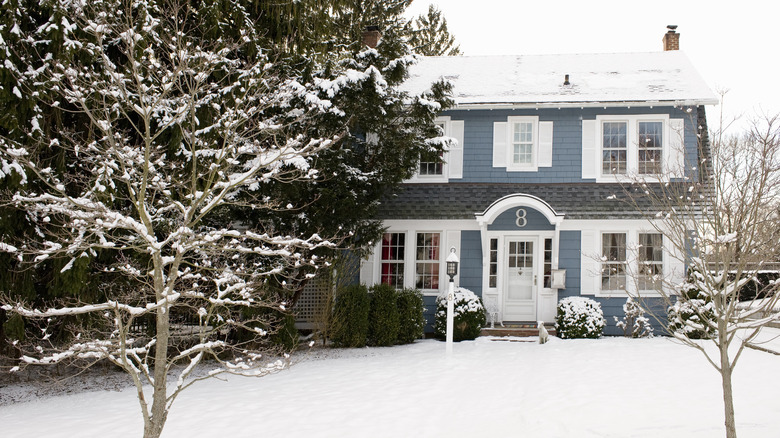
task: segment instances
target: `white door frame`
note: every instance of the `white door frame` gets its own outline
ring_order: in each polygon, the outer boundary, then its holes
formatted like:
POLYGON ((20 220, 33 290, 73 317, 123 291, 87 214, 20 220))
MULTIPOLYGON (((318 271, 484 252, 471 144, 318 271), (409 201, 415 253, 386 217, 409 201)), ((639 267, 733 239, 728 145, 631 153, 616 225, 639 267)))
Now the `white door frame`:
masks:
MULTIPOLYGON (((497 300, 496 304, 504 320, 505 297, 507 282, 507 261, 508 241, 513 240, 534 240, 534 271, 537 278, 537 284, 535 290, 535 317, 529 321, 543 320, 548 323, 554 319, 554 315, 548 315, 551 301, 553 308, 557 302, 557 291, 544 288, 544 239, 553 239, 553 259, 558 255, 554 253, 556 248, 555 242, 556 232, 551 231, 488 231, 486 237, 488 242, 492 239, 498 239, 497 246, 498 251, 497 258, 498 262, 497 271, 497 287, 493 289, 484 289, 488 295, 492 295, 497 300)), ((487 284, 488 270, 487 265, 483 271, 483 284, 487 284)))

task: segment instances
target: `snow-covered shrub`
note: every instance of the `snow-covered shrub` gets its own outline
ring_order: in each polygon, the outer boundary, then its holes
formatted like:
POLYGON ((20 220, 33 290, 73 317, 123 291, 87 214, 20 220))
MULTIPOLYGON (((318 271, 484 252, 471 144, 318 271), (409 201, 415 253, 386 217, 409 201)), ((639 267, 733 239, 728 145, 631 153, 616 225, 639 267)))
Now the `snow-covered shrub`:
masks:
POLYGON ((712 307, 712 298, 702 291, 697 280, 700 276, 695 271, 691 271, 686 281, 679 286, 679 295, 677 301, 667 309, 668 325, 669 333, 683 333, 688 339, 708 339, 714 337, 715 329, 706 322, 716 319, 712 307))
POLYGON ((362 347, 366 345, 368 330, 368 319, 370 304, 366 285, 350 285, 338 290, 334 305, 333 317, 331 321, 331 339, 336 347, 362 347))
MULTIPOLYGON (((454 292, 454 320, 453 341, 472 340, 479 336, 482 328, 486 322, 485 310, 482 302, 480 298, 470 290, 463 288, 456 288, 454 292)), ((446 339, 447 311, 447 299, 446 294, 437 297, 436 301, 437 307, 434 328, 437 338, 442 339, 446 339)))
POLYGON ((613 317, 617 327, 623 329, 625 337, 640 338, 653 336, 653 329, 648 318, 645 316, 645 312, 637 302, 629 296, 623 306, 625 316, 621 321, 617 317, 613 317))
POLYGON ((406 344, 414 342, 415 340, 423 337, 425 322, 423 314, 424 306, 423 298, 421 292, 416 289, 404 289, 398 292, 397 306, 399 317, 399 324, 400 324, 397 341, 398 344, 406 344))
POLYGON ((568 297, 561 300, 558 304, 555 328, 559 337, 564 339, 585 338, 596 338, 600 337, 606 324, 600 304, 595 301, 585 297, 568 297))
POLYGON ((399 321, 399 317, 397 305, 398 293, 396 289, 389 285, 379 284, 371 287, 370 300, 370 307, 368 319, 368 344, 376 346, 390 346, 395 344, 397 339, 400 326, 399 321))

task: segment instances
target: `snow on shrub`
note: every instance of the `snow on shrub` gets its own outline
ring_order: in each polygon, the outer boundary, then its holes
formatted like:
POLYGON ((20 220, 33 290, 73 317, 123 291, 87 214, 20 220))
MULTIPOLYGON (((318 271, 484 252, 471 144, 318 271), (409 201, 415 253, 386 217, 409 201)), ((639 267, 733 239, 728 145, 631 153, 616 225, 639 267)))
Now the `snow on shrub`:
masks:
POLYGON ((617 327, 623 330, 625 336, 634 338, 649 337, 653 337, 653 329, 648 318, 645 316, 645 312, 637 302, 629 296, 623 306, 624 316, 623 320, 619 320, 615 315, 614 319, 617 327))
MULTIPOLYGON (((463 340, 472 340, 479 336, 480 332, 486 321, 485 310, 482 302, 480 298, 470 290, 463 288, 456 288, 454 292, 454 320, 453 341, 457 342, 463 340)), ((439 295, 436 300, 437 308, 434 327, 436 337, 440 339, 446 339, 447 305, 447 299, 446 295, 439 295)))
POLYGON ((716 331, 708 322, 714 320, 715 316, 712 307, 712 299, 703 292, 696 286, 694 281, 688 281, 680 285, 680 295, 675 303, 668 308, 667 312, 669 333, 680 333, 689 339, 709 339, 713 337, 716 331))
POLYGON ((558 336, 564 339, 585 338, 597 338, 601 336, 606 323, 599 303, 588 298, 582 297, 568 297, 561 300, 558 304, 555 328, 558 336))

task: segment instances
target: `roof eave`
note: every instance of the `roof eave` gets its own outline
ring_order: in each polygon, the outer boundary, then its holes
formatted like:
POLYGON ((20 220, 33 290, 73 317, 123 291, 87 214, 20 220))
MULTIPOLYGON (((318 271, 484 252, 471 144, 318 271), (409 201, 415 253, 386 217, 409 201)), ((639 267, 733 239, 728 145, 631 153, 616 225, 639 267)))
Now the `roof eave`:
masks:
POLYGON ((635 107, 673 106, 677 107, 707 105, 716 105, 720 102, 712 97, 708 99, 670 100, 644 101, 612 101, 564 102, 501 102, 467 103, 456 103, 450 110, 493 109, 529 109, 552 108, 562 109, 563 108, 598 108, 635 107))

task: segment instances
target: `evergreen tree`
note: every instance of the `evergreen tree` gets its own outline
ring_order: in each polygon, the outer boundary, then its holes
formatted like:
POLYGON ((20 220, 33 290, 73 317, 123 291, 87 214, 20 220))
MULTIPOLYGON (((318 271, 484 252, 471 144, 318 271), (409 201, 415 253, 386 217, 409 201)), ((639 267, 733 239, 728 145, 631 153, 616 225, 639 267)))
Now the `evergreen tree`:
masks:
POLYGON ((407 25, 406 32, 409 37, 409 43, 415 53, 427 56, 452 56, 461 55, 460 47, 455 42, 455 38, 449 33, 446 19, 442 16, 441 12, 432 3, 429 7, 427 14, 421 14, 407 25))

